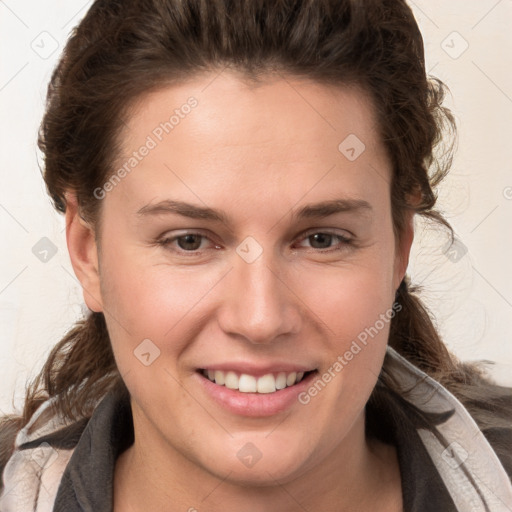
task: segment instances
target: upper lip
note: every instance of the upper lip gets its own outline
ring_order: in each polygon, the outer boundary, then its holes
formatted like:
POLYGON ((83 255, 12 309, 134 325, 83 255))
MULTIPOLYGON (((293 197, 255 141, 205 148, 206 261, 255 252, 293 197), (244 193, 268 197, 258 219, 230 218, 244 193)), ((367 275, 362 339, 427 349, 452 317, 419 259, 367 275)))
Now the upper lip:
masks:
POLYGON ((315 368, 309 365, 289 363, 282 363, 278 362, 267 364, 260 364, 245 362, 222 362, 224 363, 210 364, 200 367, 200 369, 213 371, 217 370, 225 372, 229 371, 233 371, 240 374, 245 374, 255 376, 261 376, 272 373, 278 373, 282 372, 287 373, 298 372, 306 372, 315 370, 315 368))

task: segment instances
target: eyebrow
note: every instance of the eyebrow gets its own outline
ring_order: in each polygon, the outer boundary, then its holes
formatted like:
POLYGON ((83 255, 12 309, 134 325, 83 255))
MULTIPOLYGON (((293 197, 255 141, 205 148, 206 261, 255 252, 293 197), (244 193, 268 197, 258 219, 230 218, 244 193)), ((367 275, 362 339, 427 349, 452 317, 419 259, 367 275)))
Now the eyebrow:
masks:
MULTIPOLYGON (((157 203, 145 205, 137 211, 137 215, 143 217, 155 215, 170 214, 176 214, 185 217, 196 219, 215 221, 229 224, 229 217, 225 212, 180 201, 172 200, 164 200, 157 203)), ((358 213, 366 211, 370 212, 374 209, 368 202, 360 199, 353 199, 343 198, 305 205, 292 214, 293 218, 298 220, 303 219, 318 219, 330 216, 339 213, 358 213)))

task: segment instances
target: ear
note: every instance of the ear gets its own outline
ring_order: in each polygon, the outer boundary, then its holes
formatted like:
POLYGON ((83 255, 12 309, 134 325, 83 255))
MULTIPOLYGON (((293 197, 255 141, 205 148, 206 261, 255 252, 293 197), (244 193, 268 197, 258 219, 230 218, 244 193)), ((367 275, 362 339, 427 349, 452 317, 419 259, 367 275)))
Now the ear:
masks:
POLYGON ((66 234, 68 251, 75 274, 80 282, 83 290, 83 294, 85 302, 88 308, 95 312, 101 312, 103 308, 100 287, 100 282, 98 258, 98 250, 95 238, 95 233, 93 227, 80 216, 76 195, 71 193, 66 193, 66 234))
POLYGON ((409 262, 410 252, 414 237, 414 217, 415 213, 412 209, 405 212, 405 216, 404 229, 399 242, 397 243, 395 261, 394 289, 397 290, 405 275, 409 262))

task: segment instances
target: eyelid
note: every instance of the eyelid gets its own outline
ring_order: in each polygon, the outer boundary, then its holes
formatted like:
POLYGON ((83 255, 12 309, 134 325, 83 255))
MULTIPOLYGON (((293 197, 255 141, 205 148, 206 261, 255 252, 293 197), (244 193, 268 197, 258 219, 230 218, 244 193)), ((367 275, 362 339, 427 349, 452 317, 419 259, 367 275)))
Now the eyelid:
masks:
MULTIPOLYGON (((346 230, 341 233, 336 228, 323 228, 310 228, 294 238, 293 240, 300 240, 314 234, 320 233, 339 236, 345 238, 353 239, 353 234, 346 230)), ((173 240, 188 235, 199 235, 204 237, 215 243, 216 243, 208 232, 200 229, 191 228, 189 229, 177 230, 177 234, 170 234, 166 233, 158 237, 156 241, 167 240, 173 240)))
POLYGON ((299 239, 307 238, 309 236, 319 233, 338 236, 348 239, 353 239, 353 234, 348 231, 334 228, 323 228, 311 228, 305 231, 301 234, 299 239))

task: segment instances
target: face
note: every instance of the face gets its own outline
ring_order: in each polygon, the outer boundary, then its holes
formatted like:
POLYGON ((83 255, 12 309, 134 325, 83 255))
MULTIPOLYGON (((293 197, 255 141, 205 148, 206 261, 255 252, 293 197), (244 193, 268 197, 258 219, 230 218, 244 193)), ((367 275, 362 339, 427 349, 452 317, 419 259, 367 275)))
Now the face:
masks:
POLYGON ((180 468, 253 484, 294 478, 322 464, 335 467, 341 453, 347 454, 362 438, 365 405, 376 382, 385 353, 395 293, 405 271, 410 241, 398 246, 393 233, 390 199, 390 164, 379 139, 371 103, 361 90, 329 87, 311 82, 270 77, 256 88, 229 72, 201 76, 143 97, 131 111, 122 138, 123 153, 116 164, 117 174, 97 194, 102 207, 101 247, 97 259, 81 274, 89 307, 105 314, 117 364, 131 395, 137 443, 144 449, 181 463, 180 468))

